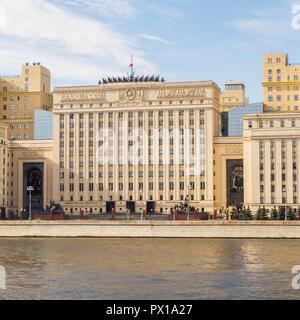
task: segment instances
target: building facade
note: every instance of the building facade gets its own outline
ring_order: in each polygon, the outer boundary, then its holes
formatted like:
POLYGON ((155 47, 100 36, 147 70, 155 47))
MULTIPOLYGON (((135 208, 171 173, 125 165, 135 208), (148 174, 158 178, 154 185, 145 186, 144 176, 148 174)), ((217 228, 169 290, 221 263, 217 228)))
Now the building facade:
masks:
MULTIPOLYGON (((165 83, 154 77, 138 78, 133 81, 111 79, 94 86, 56 87, 53 93, 53 107, 45 104, 35 110, 35 140, 19 139, 14 140, 13 131, 20 124, 26 123, 21 111, 10 110, 6 115, 6 123, 0 123, 0 169, 2 176, 0 183, 0 212, 28 210, 29 202, 28 186, 34 186, 32 197, 32 210, 37 213, 53 200, 61 205, 67 214, 79 214, 81 209, 95 214, 108 213, 114 208, 116 212, 125 212, 128 208, 133 212, 155 212, 167 214, 175 206, 188 199, 192 207, 210 213, 232 207, 248 206, 254 211, 259 207, 290 206, 297 209, 300 205, 300 159, 300 116, 296 109, 297 93, 297 67, 288 65, 286 54, 264 56, 264 103, 248 104, 244 83, 227 83, 224 94, 213 81, 165 83), (272 100, 276 91, 281 92, 278 100, 283 102, 278 109, 272 100), (53 132, 45 132, 52 126, 53 132), (51 113, 39 109, 49 109, 51 113)), ((10 101, 30 101, 34 84, 23 87, 14 77, 8 85, 1 82, 1 100, 10 101)), ((37 81, 37 92, 32 94, 52 100, 46 83, 37 81)), ((24 66, 24 75, 29 75, 33 72, 41 73, 41 66, 24 66)))
POLYGON ((296 208, 300 206, 300 175, 299 171, 300 165, 300 116, 296 113, 266 113, 262 114, 244 115, 244 132, 243 141, 245 189, 245 204, 255 209, 262 205, 269 209, 275 206, 289 206, 296 208))
POLYGON ((300 112, 300 105, 299 101, 300 95, 300 64, 289 64, 287 54, 282 53, 280 54, 267 54, 263 56, 263 84, 262 82, 264 97, 264 112, 300 112))
POLYGON ((60 202, 66 210, 74 212, 84 205, 90 212, 105 212, 114 207, 117 212, 124 212, 127 206, 136 211, 146 210, 167 213, 178 203, 184 201, 188 193, 191 204, 201 210, 212 211, 214 207, 213 166, 213 137, 220 135, 220 118, 219 101, 220 90, 214 82, 166 83, 124 83, 102 84, 98 86, 55 88, 53 112, 54 122, 54 181, 59 181, 59 188, 54 189, 54 200, 60 202))
POLYGON ((236 82, 232 81, 230 82, 226 82, 225 85, 225 91, 221 93, 220 98, 220 106, 223 112, 227 112, 236 108, 242 106, 249 104, 249 98, 246 96, 245 91, 245 84, 242 82, 236 82))
POLYGON ((53 103, 52 96, 50 90, 50 71, 46 68, 38 64, 31 65, 27 64, 22 66, 22 71, 20 76, 0 76, 0 121, 8 125, 8 139, 13 140, 29 140, 34 139, 34 111, 38 109, 51 111, 53 103))

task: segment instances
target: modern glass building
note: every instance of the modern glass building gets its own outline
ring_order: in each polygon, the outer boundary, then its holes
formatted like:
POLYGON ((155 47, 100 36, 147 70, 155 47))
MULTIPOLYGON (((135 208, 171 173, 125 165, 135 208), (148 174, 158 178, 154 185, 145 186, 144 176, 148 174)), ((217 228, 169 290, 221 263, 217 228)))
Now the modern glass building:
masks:
POLYGON ((261 102, 259 103, 254 103, 236 108, 228 112, 228 136, 243 136, 243 115, 246 114, 259 114, 263 113, 263 103, 261 102))
POLYGON ((41 110, 35 110, 34 121, 34 139, 38 140, 42 140, 53 139, 53 128, 52 130, 53 124, 53 116, 52 112, 45 111, 41 110))

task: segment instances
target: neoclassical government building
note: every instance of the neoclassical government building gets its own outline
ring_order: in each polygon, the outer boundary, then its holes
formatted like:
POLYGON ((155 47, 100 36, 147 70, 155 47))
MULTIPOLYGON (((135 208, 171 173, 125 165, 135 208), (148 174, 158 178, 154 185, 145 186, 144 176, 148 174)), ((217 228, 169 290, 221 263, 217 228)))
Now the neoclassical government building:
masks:
POLYGON ((29 204, 27 186, 33 186, 32 199, 32 209, 37 211, 49 204, 51 200, 61 204, 66 213, 79 214, 81 208, 95 214, 109 212, 114 208, 116 212, 135 211, 170 213, 171 208, 188 198, 191 205, 202 211, 211 212, 245 204, 255 210, 259 207, 290 206, 297 208, 300 204, 299 171, 300 133, 300 118, 297 105, 299 67, 290 67, 286 55, 264 55, 264 72, 273 76, 264 77, 263 87, 265 92, 264 103, 249 105, 244 84, 239 82, 226 83, 224 92, 212 81, 164 83, 159 77, 127 77, 104 80, 93 86, 56 87, 53 92, 53 104, 51 108, 53 121, 53 138, 45 140, 9 140, 7 124, 0 124, 0 169, 3 174, 0 184, 0 202, 2 210, 15 210, 28 209, 29 204), (280 103, 290 101, 292 107, 272 105, 274 100, 280 103))

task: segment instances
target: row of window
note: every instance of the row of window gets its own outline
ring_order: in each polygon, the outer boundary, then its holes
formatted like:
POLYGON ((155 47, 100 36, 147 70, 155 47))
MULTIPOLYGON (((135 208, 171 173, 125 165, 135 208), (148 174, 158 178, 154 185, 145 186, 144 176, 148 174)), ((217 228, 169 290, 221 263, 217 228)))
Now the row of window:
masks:
MULTIPOLYGON (((133 165, 143 166, 147 164, 148 163, 149 167, 154 165, 154 159, 149 158, 146 164, 146 162, 142 159, 138 159, 134 158, 136 159, 129 159, 127 162, 128 166, 135 166, 133 165)), ((191 165, 191 166, 195 165, 195 160, 194 158, 190 158, 188 163, 186 159, 183 157, 179 159, 178 160, 177 164, 180 165, 187 165, 187 164, 191 165)), ((121 159, 117 160, 119 161, 113 160, 109 160, 106 162, 108 166, 112 166, 116 165, 123 166, 125 162, 121 159)), ((168 162, 166 160, 160 159, 159 160, 158 165, 161 166, 166 165, 173 166, 174 164, 174 159, 170 158, 168 162)), ((93 160, 89 160, 88 164, 89 168, 94 166, 94 164, 93 160)), ((203 166, 205 165, 205 160, 204 158, 200 158, 200 165, 203 166)), ((104 165, 104 161, 100 159, 98 162, 99 163, 99 167, 103 167, 104 165)), ((65 165, 64 161, 60 161, 60 168, 65 168, 65 165)), ((69 167, 73 168, 74 166, 74 161, 70 161, 69 163, 69 167)), ((84 161, 79 161, 79 167, 84 167, 84 161)))
MULTIPOLYGON (((294 193, 297 192, 297 186, 295 183, 293 186, 293 191, 294 193)), ((265 189, 264 185, 261 185, 260 188, 260 192, 263 193, 265 189)), ((271 185, 271 193, 274 193, 275 191, 275 185, 271 185)), ((282 192, 286 192, 286 185, 282 185, 282 189, 281 187, 282 192)))
MULTIPOLYGON (((264 141, 259 141, 259 145, 261 149, 262 148, 265 146, 266 142, 264 141)), ((286 147, 287 143, 287 141, 286 140, 282 140, 281 143, 281 147, 286 147)), ((271 149, 272 148, 274 148, 276 144, 275 145, 275 141, 271 140, 272 141, 269 141, 271 149)), ((297 147, 297 142, 296 140, 292 140, 292 145, 293 147, 297 147)))
MULTIPOLYGON (((18 125, 12 124, 10 124, 10 129, 12 130, 16 127, 18 129, 22 129, 22 124, 16 124, 18 125)), ((28 129, 29 127, 29 125, 25 123, 24 125, 24 129, 28 129)))
MULTIPOLYGON (((189 135, 193 135, 195 134, 195 130, 194 128, 191 128, 187 129, 178 129, 179 135, 184 135, 188 133, 189 135)), ((143 137, 145 131, 143 130, 139 131, 139 132, 131 130, 128 130, 128 135, 133 137, 135 132, 137 136, 138 137, 143 137)), ((148 133, 149 137, 154 135, 154 130, 156 129, 150 129, 149 128, 148 133)), ((163 136, 163 135, 165 131, 164 129, 158 129, 159 136, 163 136)), ((205 132, 203 127, 196 130, 199 130, 200 135, 204 135, 205 132)), ((75 135, 74 131, 70 131, 69 136, 69 137, 74 139, 75 135)), ((174 134, 174 130, 172 129, 165 129, 168 130, 169 135, 173 136, 174 134)), ((104 137, 104 133, 107 133, 102 130, 101 130, 98 135, 100 137, 104 137)), ((112 137, 115 133, 111 130, 108 131, 108 136, 112 137)), ((60 138, 65 138, 65 136, 64 131, 60 131, 60 138)), ((90 138, 94 137, 94 131, 89 131, 89 136, 90 138)), ((84 137, 84 131, 80 131, 79 133, 79 137, 82 138, 84 137)), ((124 131, 120 130, 119 130, 118 134, 119 136, 123 136, 124 131)))
MULTIPOLYGON (((280 57, 276 57, 276 59, 274 57, 274 63, 276 61, 276 63, 280 63, 281 62, 281 58, 280 57)), ((268 59, 268 63, 273 63, 273 58, 269 57, 268 59)))
MULTIPOLYGON (((282 87, 280 86, 278 87, 276 87, 276 91, 281 91, 282 89, 282 87)), ((273 91, 273 87, 268 87, 268 92, 272 92, 273 91)), ((299 87, 298 86, 294 86, 293 88, 295 91, 299 90, 299 87)), ((288 92, 290 89, 290 88, 288 85, 287 88, 288 92)), ((275 90, 275 87, 274 88, 275 90)))
MULTIPOLYGON (((15 137, 15 134, 11 133, 13 134, 10 134, 10 139, 13 140, 16 138, 19 140, 22 139, 22 134, 18 133, 15 137)), ((24 133, 24 139, 28 139, 29 138, 29 134, 28 133, 24 133)))
MULTIPOLYGON (((284 119, 280 120, 280 127, 285 127, 289 122, 291 127, 296 127, 296 121, 295 119, 289 120, 282 120, 284 119)), ((272 120, 267 121, 259 120, 258 122, 258 126, 259 128, 263 128, 265 123, 267 123, 269 127, 274 127, 275 122, 272 120)), ((253 122, 254 121, 250 120, 248 122, 248 128, 252 128, 253 126, 253 122)))
MULTIPOLYGON (((9 89, 10 92, 15 92, 15 91, 19 92, 21 91, 20 87, 16 87, 16 89, 14 86, 10 86, 9 89)), ((3 93, 7 93, 8 91, 8 87, 3 87, 2 90, 3 93)), ((25 85, 25 91, 28 91, 28 83, 27 83, 25 85)), ((26 83, 28 80, 28 78, 25 79, 26 83)))
MULTIPOLYGON (((186 172, 185 170, 179 170, 179 175, 180 177, 184 177, 186 172)), ((154 173, 151 169, 148 173, 148 178, 152 178, 154 177, 154 173)), ((118 177, 122 179, 124 175, 123 171, 118 171, 118 177)), ((69 172, 69 178, 73 180, 75 176, 74 172, 69 172)), ((108 174, 109 178, 113 178, 115 176, 114 175, 113 171, 109 171, 108 174)), ((105 176, 104 175, 103 171, 99 171, 99 179, 103 178, 105 176)), ((138 175, 140 178, 144 177, 144 172, 139 170, 138 175)), ((132 171, 128 171, 128 177, 134 177, 134 172, 132 171)), ((91 170, 89 173, 89 179, 94 178, 94 174, 91 170)), ((159 171, 158 177, 164 177, 164 171, 159 171)), ((169 177, 174 177, 174 171, 172 170, 170 171, 169 172, 169 177)), ((60 179, 64 179, 65 175, 64 172, 60 172, 60 179)), ((80 171, 79 176, 80 178, 84 178, 84 173, 80 171)), ((205 170, 202 170, 200 176, 203 177, 205 176, 205 170)))
MULTIPOLYGON (((16 115, 10 115, 9 118, 6 116, 8 115, 3 115, 3 117, 4 121, 5 119, 15 119, 15 116, 16 115)), ((29 119, 29 115, 28 114, 24 114, 24 119, 29 119)), ((17 117, 17 119, 21 119, 21 116, 20 115, 17 115, 16 119, 17 117)))
MULTIPOLYGON (((16 100, 20 101, 21 97, 20 96, 14 97, 16 96, 10 96, 9 100, 11 101, 15 101, 16 100)), ((29 100, 29 96, 24 96, 24 100, 29 100)), ((3 101, 7 101, 8 99, 8 97, 3 97, 3 99, 2 97, 3 101)))
MULTIPOLYGON (((138 126, 141 127, 145 124, 143 120, 138 120, 138 126)), ((104 126, 104 122, 100 120, 98 126, 101 128, 105 127, 104 126)), ((183 126, 184 124, 184 119, 179 119, 179 126, 183 126)), ((154 125, 154 121, 149 119, 148 123, 149 127, 154 125)), ((124 123, 123 121, 119 121, 118 123, 118 127, 124 127, 124 123)), ((189 125, 193 125, 195 124, 195 120, 194 119, 190 119, 189 121, 189 125)), ((114 125, 113 121, 108 121, 108 127, 113 127, 114 125)), ((199 121, 200 125, 204 125, 205 121, 202 117, 199 121)), ((134 121, 130 120, 128 122, 128 126, 131 127, 133 126, 133 122, 134 121)), ((159 126, 163 126, 164 122, 163 120, 159 120, 158 123, 159 126)), ((74 122, 70 122, 69 126, 70 128, 74 128, 75 126, 74 122)), ((174 121, 173 120, 169 120, 169 126, 173 126, 174 125, 174 121)), ((64 129, 65 125, 62 121, 60 124, 60 129, 64 129)), ((89 128, 93 128, 94 127, 94 123, 93 122, 89 122, 89 128)), ((79 125, 80 128, 84 128, 84 122, 80 122, 79 125)))
MULTIPOLYGON (((110 112, 108 114, 108 118, 113 118, 116 113, 110 112)), ((195 110, 188 110, 190 116, 196 115, 195 114, 195 110)), ((69 114, 69 119, 75 119, 75 115, 76 114, 73 113, 69 114)), ((184 110, 179 110, 179 116, 183 116, 186 111, 184 110)), ((153 117, 154 116, 154 112, 152 111, 148 111, 148 115, 149 117, 153 117)), ((105 113, 101 112, 97 114, 99 118, 104 118, 104 114, 105 113)), ((124 114, 124 112, 118 112, 118 116, 119 118, 123 118, 124 114)), ((89 113, 88 115, 89 119, 93 119, 94 117, 94 113, 89 113)), ((199 109, 200 115, 204 115, 205 111, 204 109, 199 109)), ((138 113, 138 117, 142 117, 145 113, 141 111, 139 112, 138 113)), ((132 117, 134 116, 134 112, 128 112, 128 117, 132 117)), ((79 113, 79 119, 84 119, 84 115, 83 113, 79 113)), ((159 111, 158 114, 161 118, 164 114, 164 111, 159 111)), ((174 111, 168 111, 169 116, 173 116, 174 115, 174 111)), ((60 116, 60 120, 64 120, 66 115, 62 114, 60 116)))
MULTIPOLYGON (((271 197, 271 204, 279 203, 284 204, 288 203, 286 202, 286 198, 284 197, 280 200, 282 201, 275 201, 275 197, 271 197)), ((263 204, 265 203, 264 198, 262 195, 260 198, 260 203, 263 204)), ((297 197, 293 197, 293 204, 297 204, 297 197)))
MULTIPOLYGON (((271 106, 269 106, 268 109, 268 111, 274 111, 272 110, 282 111, 285 109, 281 107, 283 106, 278 106, 275 108, 274 106, 274 108, 271 106)), ((291 110, 298 111, 299 109, 299 107, 298 106, 294 106, 292 109, 291 106, 287 106, 286 110, 289 111, 293 111, 291 110)))
MULTIPOLYGON (((298 81, 299 79, 299 75, 294 74, 293 76, 289 75, 287 77, 287 81, 298 81)), ((282 70, 278 69, 277 68, 276 73, 277 74, 276 79, 277 81, 281 81, 281 75, 280 77, 281 71, 282 70)), ((269 69, 268 72, 269 75, 273 74, 273 70, 271 69, 269 69)), ((272 76, 268 76, 268 81, 272 81, 273 77, 272 76)))
MULTIPOLYGON (((183 201, 184 201, 185 197, 185 195, 181 194, 180 196, 180 200, 183 201)), ((94 198, 91 194, 89 197, 89 201, 94 201, 94 198)), ((153 198, 153 195, 149 195, 149 200, 151 201, 155 200, 153 198)), ((163 195, 160 195, 159 198, 160 202, 164 200, 163 195)), ((169 197, 169 200, 174 201, 174 197, 175 196, 171 195, 169 197)), ((109 195, 111 196, 108 196, 109 201, 113 201, 113 196, 109 195)), ((134 200, 132 195, 129 195, 129 200, 132 201, 134 200)), ((81 194, 79 198, 80 200, 78 201, 84 201, 83 197, 81 194)), ((99 201, 103 201, 103 197, 101 194, 99 197, 99 201)), ((123 197, 121 194, 119 197, 119 201, 123 201, 123 197)), ((190 200, 194 201, 194 195, 190 195, 190 200)), ((205 196, 203 195, 201 195, 201 201, 203 201, 205 200, 205 196)), ((139 198, 140 201, 142 201, 144 196, 140 195, 139 198)), ((70 201, 74 201, 74 199, 72 195, 70 197, 70 201)), ((63 201, 64 201, 64 196, 63 198, 62 194, 60 200, 63 201)), ((102 213, 102 208, 99 208, 100 213, 102 213)), ((160 208, 160 212, 163 212, 163 208, 160 208)), ((90 208, 90 213, 92 213, 92 208, 90 208)), ((70 211, 74 210, 71 207, 70 211)), ((99 209, 97 208, 95 208, 95 211, 99 209)), ((204 209, 203 207, 203 211, 204 213, 204 209)), ((67 207, 66 210, 68 210, 67 207)), ((77 208, 74 209, 77 210, 77 208)), ((121 207, 120 210, 122 210, 121 207)), ((168 210, 168 208, 165 209, 168 210)), ((167 200, 168 200, 168 199, 164 199, 167 200)))
MULTIPOLYGON (((282 97, 281 95, 277 95, 276 97, 276 101, 282 101, 282 97)), ((294 101, 299 101, 299 95, 297 94, 295 95, 294 96, 294 101)), ((268 101, 270 102, 274 101, 273 96, 268 96, 268 101)), ((287 101, 290 101, 291 100, 289 95, 287 95, 287 101)))
MULTIPOLYGON (((270 167, 271 170, 275 170, 275 163, 273 162, 271 162, 270 167)), ((286 163, 284 162, 282 162, 281 166, 282 170, 285 170, 286 168, 286 163)), ((293 162, 293 167, 292 165, 293 170, 296 170, 297 168, 297 163, 295 162, 293 162)), ((264 170, 265 166, 264 167, 264 163, 260 163, 260 170, 264 170)))
MULTIPOLYGON (((281 179, 282 181, 286 181, 286 174, 284 173, 281 174, 281 179)), ((271 173, 271 181, 275 181, 275 174, 273 173, 271 173)), ((297 174, 295 173, 293 173, 293 181, 297 181, 297 174)), ((260 181, 263 182, 264 180, 264 174, 260 174, 260 181)))
MULTIPOLYGON (((15 110, 15 105, 11 104, 10 106, 10 110, 15 110)), ((29 105, 27 104, 24 105, 24 110, 28 110, 29 109, 29 105)), ((7 105, 3 105, 3 110, 7 110, 7 105)), ((16 108, 16 110, 20 110, 20 105, 17 105, 16 108)))
MULTIPOLYGON (((85 184, 84 183, 80 183, 79 182, 78 187, 79 192, 83 192, 85 184)), ((96 184, 92 183, 88 183, 88 190, 90 191, 94 191, 94 188, 96 184)), ((130 182, 128 184, 128 190, 133 192, 134 188, 134 183, 130 182)), ((164 186, 164 182, 159 182, 158 185, 160 191, 161 191, 165 190, 164 186)), ((148 189, 152 191, 153 189, 154 191, 154 183, 149 181, 148 185, 148 189)), ((179 186, 179 190, 185 190, 185 183, 180 181, 179 186)), ((98 188, 99 192, 104 190, 104 184, 102 183, 98 183, 98 188)), ((114 184, 112 183, 108 183, 108 190, 110 191, 114 191, 114 184)), ((124 189, 124 184, 122 183, 118 183, 118 191, 123 191, 124 189)), ((144 185, 142 182, 138 183, 138 190, 142 191, 144 189, 144 185)), ((195 184, 194 182, 190 182, 189 186, 189 190, 195 190, 195 184)), ((174 182, 170 182, 169 185, 169 190, 174 190, 175 186, 174 182)), ((74 183, 70 183, 69 186, 69 191, 74 191, 75 185, 74 183)), ((64 183, 60 183, 60 192, 65 191, 65 185, 64 183)), ((200 188, 201 190, 205 190, 205 182, 200 182, 200 188)))
MULTIPOLYGON (((273 159, 275 158, 275 153, 276 152, 272 151, 270 153, 270 158, 273 159)), ((292 151, 292 155, 293 159, 297 158, 297 153, 296 151, 292 151)), ((264 159, 265 157, 265 156, 264 152, 260 151, 260 159, 264 159)), ((282 158, 286 158, 286 153, 285 151, 281 151, 281 156, 282 158)))

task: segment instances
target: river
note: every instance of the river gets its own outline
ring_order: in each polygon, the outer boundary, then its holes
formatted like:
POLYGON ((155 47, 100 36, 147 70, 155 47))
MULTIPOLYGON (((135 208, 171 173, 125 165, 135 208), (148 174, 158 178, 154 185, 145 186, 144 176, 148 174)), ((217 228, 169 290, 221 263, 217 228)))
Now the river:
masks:
POLYGON ((6 290, 0 290, 0 299, 106 299, 230 299, 300 299, 300 290, 292 290, 292 267, 300 264, 300 240, 208 239, 35 239, 21 238, 19 239, 0 239, 0 263, 6 270, 6 290))

